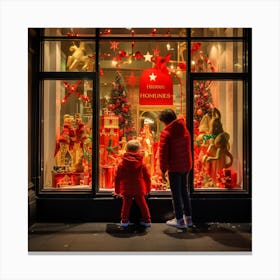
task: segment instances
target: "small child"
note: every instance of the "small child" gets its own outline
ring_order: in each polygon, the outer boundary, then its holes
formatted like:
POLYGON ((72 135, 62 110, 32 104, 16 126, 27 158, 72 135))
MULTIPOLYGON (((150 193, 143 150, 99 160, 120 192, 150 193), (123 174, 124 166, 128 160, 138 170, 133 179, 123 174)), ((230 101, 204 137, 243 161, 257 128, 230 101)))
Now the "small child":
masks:
POLYGON ((126 227, 130 224, 129 220, 130 210, 134 199, 136 203, 140 209, 142 218, 141 219, 140 224, 146 227, 151 227, 151 218, 150 213, 145 197, 151 190, 151 183, 150 174, 146 166, 143 162, 143 156, 139 153, 141 146, 138 140, 129 140, 126 145, 126 151, 120 164, 117 169, 115 180, 115 193, 123 198, 121 213, 121 221, 120 223, 122 227, 126 227))

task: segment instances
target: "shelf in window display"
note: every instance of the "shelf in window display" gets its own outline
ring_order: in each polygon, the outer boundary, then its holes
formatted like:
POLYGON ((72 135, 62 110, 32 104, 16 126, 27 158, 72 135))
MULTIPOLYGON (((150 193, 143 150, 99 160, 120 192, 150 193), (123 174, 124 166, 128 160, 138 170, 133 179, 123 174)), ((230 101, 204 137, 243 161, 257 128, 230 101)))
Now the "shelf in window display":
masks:
POLYGON ((72 189, 70 190, 77 189, 91 189, 91 186, 89 185, 62 185, 58 188, 63 189, 72 189))
POLYGON ((89 175, 89 174, 82 172, 64 172, 62 173, 53 173, 52 176, 53 181, 52 182, 53 187, 56 188, 71 187, 71 188, 75 187, 79 187, 82 185, 89 186, 91 179, 89 175))

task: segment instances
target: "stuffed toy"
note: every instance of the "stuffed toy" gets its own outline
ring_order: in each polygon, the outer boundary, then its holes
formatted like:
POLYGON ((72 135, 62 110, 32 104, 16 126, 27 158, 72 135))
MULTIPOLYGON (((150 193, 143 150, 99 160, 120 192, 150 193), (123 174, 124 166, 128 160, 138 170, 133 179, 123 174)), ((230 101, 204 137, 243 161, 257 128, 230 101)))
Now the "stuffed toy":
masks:
POLYGON ((223 128, 221 120, 221 115, 220 111, 216 108, 214 107, 211 111, 211 118, 209 122, 209 134, 212 134, 217 135, 223 132, 223 128))
POLYGON ((207 172, 216 182, 218 171, 222 169, 231 167, 231 166, 233 162, 233 157, 231 153, 229 151, 230 146, 229 145, 229 140, 230 136, 227 132, 223 132, 218 135, 217 136, 214 140, 212 138, 212 144, 210 144, 207 150, 207 152, 203 159, 203 163, 208 163, 207 168, 208 172, 207 172))
POLYGON ((56 144, 55 155, 57 161, 57 165, 67 165, 67 162, 68 164, 70 159, 71 163, 72 161, 72 153, 74 144, 75 132, 74 128, 73 127, 73 118, 70 114, 65 114, 64 117, 64 121, 62 130, 60 135, 57 140, 56 144), (70 158, 68 161, 67 157, 71 157, 70 158))
POLYGON ((86 53, 85 43, 81 42, 79 46, 79 47, 74 44, 74 45, 69 48, 69 49, 72 53, 72 55, 68 56, 67 63, 67 68, 72 72, 77 70, 80 65, 82 70, 83 71, 87 71, 90 67, 90 58, 86 53))

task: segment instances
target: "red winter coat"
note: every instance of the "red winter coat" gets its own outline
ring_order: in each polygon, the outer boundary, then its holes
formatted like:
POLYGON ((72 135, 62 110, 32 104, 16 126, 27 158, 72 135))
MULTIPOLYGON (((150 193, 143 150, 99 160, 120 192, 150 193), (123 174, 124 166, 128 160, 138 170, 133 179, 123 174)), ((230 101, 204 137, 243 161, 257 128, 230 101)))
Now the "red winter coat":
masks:
POLYGON ((160 137, 159 151, 160 167, 161 171, 180 172, 178 173, 189 171, 192 167, 191 137, 189 132, 186 126, 183 118, 177 118, 165 127, 162 131, 160 137))
POLYGON ((115 191, 117 194, 128 195, 145 195, 150 192, 151 188, 151 183, 150 174, 146 166, 143 162, 143 156, 137 153, 126 152, 123 157, 122 161, 117 170, 115 180, 115 191))

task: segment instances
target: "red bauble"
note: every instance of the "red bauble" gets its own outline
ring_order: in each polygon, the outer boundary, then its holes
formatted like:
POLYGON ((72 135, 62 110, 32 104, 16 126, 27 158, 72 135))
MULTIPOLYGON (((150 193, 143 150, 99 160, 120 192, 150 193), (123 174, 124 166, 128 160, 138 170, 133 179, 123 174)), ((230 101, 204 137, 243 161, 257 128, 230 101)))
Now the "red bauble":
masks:
POLYGON ((198 107, 202 107, 204 105, 204 101, 202 99, 198 99, 196 102, 196 106, 198 107))
POLYGON ((202 115, 203 112, 202 109, 198 109, 197 111, 197 115, 202 115))
POLYGON ((119 115, 119 121, 121 124, 124 120, 125 119, 121 116, 123 115, 119 115))
POLYGON ((109 110, 112 111, 115 109, 115 105, 114 104, 110 104, 109 106, 109 110))

